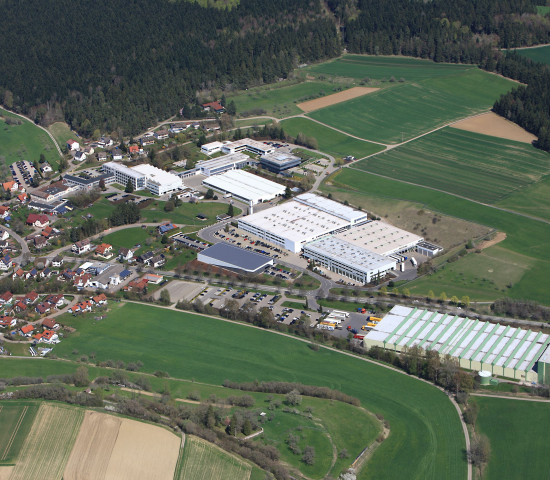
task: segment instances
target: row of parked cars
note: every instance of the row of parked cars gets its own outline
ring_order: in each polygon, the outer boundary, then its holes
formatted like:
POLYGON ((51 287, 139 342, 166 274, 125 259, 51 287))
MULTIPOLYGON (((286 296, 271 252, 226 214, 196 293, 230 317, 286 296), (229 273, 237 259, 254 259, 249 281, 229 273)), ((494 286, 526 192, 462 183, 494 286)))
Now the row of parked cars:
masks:
POLYGON ((33 182, 33 178, 36 173, 36 169, 29 162, 19 161, 14 164, 10 165, 10 169, 13 177, 17 180, 17 174, 15 166, 16 166, 23 179, 27 186, 31 186, 33 182))

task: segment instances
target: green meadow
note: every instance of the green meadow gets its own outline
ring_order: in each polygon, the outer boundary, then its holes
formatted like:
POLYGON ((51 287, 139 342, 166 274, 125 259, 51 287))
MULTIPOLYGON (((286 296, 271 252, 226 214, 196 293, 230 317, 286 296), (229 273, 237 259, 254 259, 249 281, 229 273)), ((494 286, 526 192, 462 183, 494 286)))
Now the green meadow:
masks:
POLYGON ((338 158, 350 155, 361 158, 383 150, 385 147, 368 142, 352 138, 346 135, 336 131, 305 118, 292 118, 281 122, 281 125, 286 133, 294 137, 301 133, 307 136, 317 139, 319 150, 338 158))
MULTIPOLYGON (((524 48, 515 51, 520 55, 528 58, 536 62, 544 63, 545 64, 550 65, 550 46, 540 46, 542 47, 524 48)), ((550 7, 546 7, 549 11, 550 11, 550 7)))
POLYGON ((307 116, 361 138, 391 144, 395 144, 410 139, 456 120, 490 109, 496 99, 514 86, 513 82, 477 69, 472 69, 447 75, 412 82, 398 83, 370 94, 312 112, 307 116))
POLYGON ((531 145, 451 128, 445 128, 358 163, 353 167, 370 172, 439 189, 478 201, 489 203, 493 203, 508 196, 517 190, 540 180, 542 176, 550 172, 550 154, 535 148, 531 145))
POLYGON ((284 337, 274 333, 191 314, 135 304, 114 307, 104 320, 100 321, 79 317, 65 316, 62 321, 77 328, 77 332, 56 347, 56 354, 61 357, 74 358, 73 351, 77 349, 80 355, 95 352, 97 360, 143 361, 145 371, 163 370, 175 377, 193 379, 202 382, 220 384, 226 379, 240 381, 267 380, 296 381, 339 389, 360 399, 364 408, 383 415, 390 423, 391 435, 376 451, 360 478, 462 479, 467 471, 464 456, 464 440, 457 414, 445 394, 431 386, 402 374, 335 352, 322 349, 315 351, 309 348, 306 343, 284 337))

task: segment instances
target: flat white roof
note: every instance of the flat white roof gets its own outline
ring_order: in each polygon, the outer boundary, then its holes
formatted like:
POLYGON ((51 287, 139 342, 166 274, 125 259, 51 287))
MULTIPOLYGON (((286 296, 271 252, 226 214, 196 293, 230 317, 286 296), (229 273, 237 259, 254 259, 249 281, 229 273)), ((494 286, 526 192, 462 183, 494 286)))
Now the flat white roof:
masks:
POLYGON ((249 146, 261 150, 267 151, 271 151, 274 149, 271 146, 255 140, 249 138, 245 138, 236 141, 223 144, 221 145, 233 149, 245 146, 249 146))
POLYGON ((279 152, 272 153, 268 153, 261 156, 261 160, 265 160, 273 163, 283 165, 289 162, 299 160, 301 161, 300 157, 298 157, 289 153, 279 152))
POLYGON ((200 147, 206 150, 212 150, 210 149, 220 148, 225 145, 224 144, 224 143, 218 141, 212 142, 205 144, 204 144, 200 147))
POLYGON ((535 362, 545 357, 550 338, 547 334, 467 318, 420 309, 401 306, 396 306, 365 337, 365 341, 374 340, 386 343, 388 347, 417 345, 425 350, 429 349, 437 351, 443 355, 447 354, 460 359, 482 362, 484 366, 491 365, 523 371, 531 370, 535 362))
POLYGON ((138 178, 142 178, 146 175, 138 171, 123 164, 115 162, 106 162, 102 167, 102 169, 111 169, 136 179, 138 178))
POLYGON ((381 221, 371 221, 362 225, 358 226, 337 234, 337 237, 352 244, 382 255, 388 255, 394 252, 403 250, 411 247, 424 239, 422 237, 398 228, 381 221))
POLYGON ((183 185, 180 177, 176 175, 170 173, 148 164, 142 164, 134 167, 133 166, 133 170, 139 172, 147 177, 148 181, 152 181, 160 185, 183 185))
POLYGON ((365 273, 367 273, 395 268, 396 262, 389 258, 356 246, 339 239, 333 235, 316 240, 305 245, 304 248, 325 256, 354 268, 361 270, 365 273))
POLYGON ((292 200, 254 214, 239 219, 243 222, 281 237, 288 239, 297 243, 308 241, 341 228, 349 226, 349 222, 330 214, 324 212, 294 200, 292 200))
POLYGON ((285 190, 285 186, 241 170, 231 170, 222 174, 209 177, 203 181, 204 185, 228 192, 242 198, 246 199, 255 203, 259 201, 271 199, 278 195, 284 194, 285 190))
POLYGON ((345 205, 322 196, 310 193, 305 193, 295 197, 295 200, 306 205, 313 207, 348 221, 354 223, 358 220, 367 218, 367 214, 345 205))
MULTIPOLYGON (((249 156, 245 154, 240 152, 229 154, 211 159, 207 160, 203 160, 196 163, 196 167, 198 168, 211 170, 212 169, 245 161, 252 160, 249 156)), ((218 141, 213 143, 219 143, 218 141)))

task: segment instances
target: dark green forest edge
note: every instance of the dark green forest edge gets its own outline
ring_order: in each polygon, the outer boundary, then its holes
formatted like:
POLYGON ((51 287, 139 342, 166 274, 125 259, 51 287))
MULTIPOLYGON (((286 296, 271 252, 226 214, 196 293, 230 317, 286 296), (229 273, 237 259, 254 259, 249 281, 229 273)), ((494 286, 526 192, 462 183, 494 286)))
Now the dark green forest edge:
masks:
POLYGON ((285 78, 300 64, 319 61, 339 55, 345 47, 348 52, 387 55, 406 55, 446 62, 475 64, 486 70, 499 73, 527 84, 509 93, 496 103, 495 110, 539 137, 538 147, 550 149, 550 71, 544 66, 500 49, 550 42, 550 16, 537 15, 536 3, 529 0, 437 0, 432 2, 391 0, 331 0, 324 4, 318 1, 278 0, 267 2, 244 0, 233 8, 223 8, 223 2, 204 7, 196 3, 148 0, 124 2, 117 0, 57 2, 3 0, 0 28, 9 33, 0 37, 0 97, 6 107, 25 114, 44 125, 63 119, 86 137, 96 129, 127 135, 135 134, 195 103, 197 92, 214 87, 228 92, 285 78))

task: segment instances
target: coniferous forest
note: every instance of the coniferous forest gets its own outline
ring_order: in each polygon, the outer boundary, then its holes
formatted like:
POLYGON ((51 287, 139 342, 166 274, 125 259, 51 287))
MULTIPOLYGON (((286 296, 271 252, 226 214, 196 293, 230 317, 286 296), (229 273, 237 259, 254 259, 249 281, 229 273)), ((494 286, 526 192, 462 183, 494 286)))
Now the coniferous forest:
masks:
POLYGON ((175 113, 186 104, 194 103, 197 91, 214 87, 223 90, 240 89, 285 78, 299 64, 323 60, 341 54, 344 48, 349 52, 388 55, 407 55, 448 62, 472 63, 529 84, 503 97, 495 106, 496 110, 539 136, 541 148, 550 149, 550 101, 548 91, 548 69, 516 55, 505 55, 500 49, 550 42, 550 17, 536 15, 536 2, 529 0, 330 0, 242 0, 232 9, 203 7, 193 2, 160 0, 55 0, 0 0, 2 11, 0 18, 0 99, 6 107, 19 111, 44 124, 63 119, 87 137, 96 129, 108 132, 116 130, 125 135, 134 134, 175 113))

